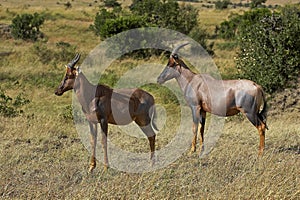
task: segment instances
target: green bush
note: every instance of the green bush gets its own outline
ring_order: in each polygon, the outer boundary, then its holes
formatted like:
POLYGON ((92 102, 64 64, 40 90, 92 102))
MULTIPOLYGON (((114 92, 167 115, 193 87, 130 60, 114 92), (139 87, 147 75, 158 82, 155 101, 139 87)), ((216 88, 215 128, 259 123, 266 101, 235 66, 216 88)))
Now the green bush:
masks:
POLYGON ((180 32, 185 34, 189 34, 189 33, 194 27, 198 25, 197 20, 198 13, 197 9, 192 6, 188 5, 184 5, 180 6, 177 1, 172 0, 168 1, 152 0, 139 1, 141 0, 133 0, 132 4, 130 8, 133 14, 141 16, 144 16, 148 23, 155 26, 172 29, 180 32))
POLYGON ((237 39, 237 36, 239 32, 239 30, 244 29, 250 26, 259 22, 262 18, 266 16, 270 16, 272 14, 270 10, 266 8, 262 8, 260 9, 256 9, 244 12, 244 14, 233 14, 229 16, 229 20, 227 20, 223 21, 220 25, 216 27, 216 32, 218 36, 224 39, 237 39))
MULTIPOLYGON (((103 39, 108 38, 116 34, 132 29, 144 27, 158 27, 170 29, 189 35, 198 42, 205 48, 210 48, 208 51, 212 54, 212 44, 208 45, 206 43, 208 35, 205 30, 199 28, 197 19, 198 17, 198 13, 197 9, 189 5, 179 5, 177 1, 173 0, 168 1, 154 0, 147 0, 143 1, 137 0, 133 0, 129 11, 116 10, 110 11, 103 8, 97 13, 93 25, 91 25, 91 29, 99 36, 103 39), (198 37, 201 36, 205 36, 206 38, 198 37)), ((161 51, 142 50, 132 53, 136 56, 140 56, 144 57, 150 53, 155 54, 161 53, 161 51)), ((121 45, 123 50, 136 41, 120 41, 121 45)), ((153 42, 161 43, 161 41, 151 41, 153 42)), ((150 41, 144 41, 144 47, 146 43, 150 41)), ((149 37, 154 39, 155 39, 151 36, 149 37)))
POLYGON ((96 14, 94 22, 94 24, 89 27, 94 31, 97 36, 100 36, 104 38, 108 37, 103 33, 107 31, 105 31, 103 30, 105 26, 107 20, 115 19, 117 17, 113 12, 109 12, 109 11, 103 8, 96 14))
POLYGON ((107 38, 117 34, 121 32, 133 29, 142 27, 147 26, 147 24, 143 18, 139 16, 131 15, 129 16, 121 16, 114 19, 107 19, 103 25, 101 27, 99 35, 103 38, 107 38))
POLYGON ((12 34, 14 38, 19 39, 36 41, 38 38, 43 37, 43 35, 40 31, 40 27, 44 22, 44 17, 41 15, 37 13, 32 14, 26 14, 18 15, 14 18, 13 18, 11 26, 12 30, 12 34))
POLYGON ((252 8, 254 8, 261 7, 264 2, 265 4, 267 0, 252 0, 250 6, 252 8))
POLYGON ((223 10, 221 9, 226 9, 229 7, 227 6, 231 4, 230 0, 221 0, 223 1, 219 0, 215 2, 215 8, 218 9, 223 10))
POLYGON ((104 3, 105 7, 112 7, 110 8, 119 7, 122 5, 115 0, 104 0, 104 3))
POLYGON ((71 105, 67 105, 67 106, 62 107, 62 110, 60 114, 59 113, 59 117, 67 123, 72 123, 73 120, 76 123, 80 123, 87 122, 86 118, 84 116, 81 112, 82 112, 81 109, 77 109, 71 105))
POLYGON ((5 93, 1 88, 0 90, 0 115, 4 116, 5 117, 15 117, 24 112, 23 111, 21 108, 22 106, 27 104, 31 102, 30 101, 22 96, 22 94, 18 94, 14 99, 6 94, 5 93))
POLYGON ((214 55, 214 53, 213 48, 214 44, 213 42, 209 43, 208 44, 208 40, 207 42, 208 35, 206 31, 198 27, 194 27, 189 34, 189 36, 199 43, 210 55, 214 55))
POLYGON ((267 15, 255 23, 244 27, 239 32, 239 36, 240 52, 238 53, 237 66, 240 71, 240 76, 255 81, 263 86, 267 92, 271 93, 293 85, 292 83, 296 83, 300 70, 300 14, 299 16, 300 10, 295 7, 284 7, 279 14, 274 12, 272 15, 267 15))

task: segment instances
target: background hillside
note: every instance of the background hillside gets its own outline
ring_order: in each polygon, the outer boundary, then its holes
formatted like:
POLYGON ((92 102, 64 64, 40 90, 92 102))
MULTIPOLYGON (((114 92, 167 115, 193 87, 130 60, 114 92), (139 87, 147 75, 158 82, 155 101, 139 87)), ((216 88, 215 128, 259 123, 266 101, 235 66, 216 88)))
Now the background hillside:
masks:
MULTIPOLYGON (((74 125, 71 111, 72 93, 69 92, 60 97, 55 96, 54 92, 61 80, 65 71, 64 65, 68 63, 76 52, 81 52, 83 58, 102 40, 90 28, 103 1, 79 0, 70 0, 71 7, 66 6, 68 1, 36 0, 0 0, 0 6, 0 109, 1 113, 0 118, 0 197, 4 199, 300 199, 300 181, 299 177, 300 161, 300 91, 299 86, 293 89, 288 89, 268 95, 270 108, 268 119, 269 129, 266 133, 266 148, 263 158, 257 158, 259 137, 256 129, 241 114, 227 119, 224 130, 213 151, 207 157, 199 159, 196 153, 190 157, 187 151, 177 160, 167 167, 153 172, 138 174, 125 173, 110 168, 106 173, 99 161, 93 174, 87 174, 88 168, 89 154, 80 139, 74 125), (7 27, 18 13, 42 13, 46 20, 40 29, 45 37, 35 42, 13 39, 7 31, 7 27)), ((238 47, 231 42, 215 37, 215 27, 219 25, 233 13, 242 13, 250 8, 241 7, 218 10, 206 7, 206 5, 214 5, 213 1, 200 0, 192 3, 180 1, 180 4, 190 4, 198 9, 199 25, 209 33, 208 43, 213 42, 214 54, 213 59, 223 77, 231 77, 237 72, 235 60, 238 47)), ((120 133, 115 127, 109 126, 109 138, 119 145, 133 152, 148 152, 148 141, 143 138, 137 138, 120 133)), ((164 133, 157 136, 158 149, 167 144, 172 136, 173 120, 176 116, 177 105, 155 92, 153 94, 158 102, 164 102, 167 109, 174 115, 164 133)), ((146 60, 127 57, 112 64, 117 70, 116 75, 124 72, 122 70, 153 61, 166 64, 166 56, 152 56, 146 60)), ((300 3, 295 0, 268 0, 266 6, 284 5, 288 3, 300 3)), ((118 2, 127 10, 132 1, 122 0, 118 2)), ((233 4, 248 1, 232 0, 233 4)), ((113 80, 117 77, 107 77, 107 81, 113 80)))

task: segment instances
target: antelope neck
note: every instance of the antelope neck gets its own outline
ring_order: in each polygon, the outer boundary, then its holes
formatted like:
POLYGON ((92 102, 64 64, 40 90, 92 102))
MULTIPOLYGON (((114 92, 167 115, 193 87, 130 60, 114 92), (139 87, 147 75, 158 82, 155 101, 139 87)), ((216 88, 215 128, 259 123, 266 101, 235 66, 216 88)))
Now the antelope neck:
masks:
POLYGON ((176 81, 177 81, 183 93, 185 91, 186 87, 191 81, 195 75, 193 72, 186 68, 182 67, 181 66, 181 71, 180 76, 176 77, 176 81))

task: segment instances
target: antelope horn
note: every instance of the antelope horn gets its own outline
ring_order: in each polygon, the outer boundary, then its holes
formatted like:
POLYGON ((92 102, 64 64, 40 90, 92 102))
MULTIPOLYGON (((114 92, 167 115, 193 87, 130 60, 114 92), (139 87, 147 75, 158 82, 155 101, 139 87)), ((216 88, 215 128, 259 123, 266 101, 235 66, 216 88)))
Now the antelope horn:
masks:
POLYGON ((80 55, 78 52, 76 55, 70 63, 69 62, 67 66, 70 68, 74 68, 74 67, 79 60, 80 59, 80 55))
POLYGON ((189 42, 185 43, 184 43, 180 45, 179 45, 173 49, 172 53, 170 54, 172 55, 176 54, 180 48, 181 48, 189 44, 189 42))

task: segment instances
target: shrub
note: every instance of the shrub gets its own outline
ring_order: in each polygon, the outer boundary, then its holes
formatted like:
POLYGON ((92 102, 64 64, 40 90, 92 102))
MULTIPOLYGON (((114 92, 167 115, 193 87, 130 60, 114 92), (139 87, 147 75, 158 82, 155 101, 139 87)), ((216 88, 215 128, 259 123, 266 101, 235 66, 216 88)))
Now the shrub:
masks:
POLYGON ((273 92, 277 90, 280 90, 291 85, 296 82, 300 71, 300 15, 299 17, 300 10, 295 7, 286 7, 279 13, 273 13, 271 16, 267 15, 256 23, 244 27, 240 29, 239 38, 240 50, 237 61, 237 66, 240 70, 241 77, 247 78, 257 82, 263 86, 267 92, 273 92))
POLYGON ((37 13, 32 14, 27 14, 17 15, 12 21, 12 26, 11 24, 12 30, 12 34, 14 38, 19 39, 36 41, 39 37, 43 37, 42 33, 40 31, 40 27, 44 22, 44 17, 41 15, 37 13))
POLYGON ((0 115, 4 116, 5 117, 15 117, 24 112, 23 111, 21 108, 22 106, 27 104, 31 102, 30 101, 22 96, 22 94, 18 94, 14 99, 6 94, 5 93, 1 88, 0 90, 0 115))
POLYGON ((106 9, 102 8, 96 15, 95 17, 94 24, 89 27, 94 31, 97 36, 102 36, 100 37, 106 38, 106 35, 103 35, 102 30, 104 28, 106 21, 113 19, 115 19, 117 16, 112 12, 107 11, 106 9))
POLYGON ((68 1, 68 2, 64 4, 65 8, 65 9, 69 9, 72 8, 72 4, 68 1))
POLYGON ((69 105, 62 107, 62 110, 60 114, 59 113, 59 117, 67 123, 72 123, 73 120, 76 123, 82 123, 87 122, 86 118, 85 117, 81 112, 81 109, 80 109, 75 106, 74 108, 73 105, 69 105))
POLYGON ((214 55, 214 53, 213 49, 214 43, 209 43, 209 45, 207 39, 208 35, 207 32, 199 27, 194 27, 196 28, 193 28, 189 34, 189 36, 199 43, 210 55, 214 55))
POLYGON ((110 19, 106 20, 104 24, 101 27, 99 34, 102 38, 107 38, 119 33, 125 31, 132 29, 138 28, 142 27, 147 26, 145 21, 142 17, 133 15, 129 15, 131 16, 121 16, 114 19, 110 19))
POLYGON ((105 7, 112 7, 110 8, 119 7, 122 5, 115 0, 104 0, 104 3, 105 7))
POLYGON ((266 3, 266 0, 252 0, 250 6, 252 8, 254 8, 261 7, 263 3, 266 3))
MULTIPOLYGON (((117 12, 107 10, 103 8, 97 13, 93 25, 91 25, 91 29, 99 36, 103 39, 105 39, 119 33, 132 29, 144 27, 160 27, 175 30, 185 34, 189 35, 198 42, 205 48, 209 48, 208 51, 212 53, 212 44, 208 45, 206 43, 206 38, 199 37, 199 35, 207 37, 208 35, 205 30, 198 28, 198 13, 197 9, 189 5, 184 5, 180 6, 177 1, 173 0, 168 1, 152 0, 147 0, 143 1, 137 0, 133 0, 132 4, 130 7, 130 12, 122 13, 122 10, 117 12)), ((132 53, 136 56, 146 57, 150 53, 158 55, 161 51, 142 50, 132 53)), ((125 37, 123 41, 119 41, 117 46, 122 46, 123 51, 136 41, 127 41, 125 37)), ((138 46, 145 46, 149 41, 145 41, 145 43, 138 46)), ((150 41, 155 42, 160 43, 162 42, 158 39, 160 41, 150 41)), ((150 34, 149 37, 154 39, 150 34)))
POLYGON ((189 5, 180 6, 177 1, 171 0, 169 1, 151 0, 142 1, 138 0, 134 0, 130 8, 133 14, 146 17, 145 18, 149 24, 165 28, 173 29, 182 33, 187 34, 197 25, 197 17, 198 13, 197 9, 189 5))
POLYGON ((227 9, 229 7, 227 6, 231 4, 230 0, 221 0, 223 1, 219 0, 215 2, 215 8, 217 9, 221 9, 219 10, 223 9, 227 9))
POLYGON ((259 22, 261 18, 265 16, 269 16, 272 14, 270 10, 265 8, 260 8, 262 9, 258 9, 247 11, 241 15, 237 14, 233 14, 230 16, 228 21, 224 21, 220 24, 221 25, 216 27, 216 32, 218 36, 224 39, 236 39, 237 36, 239 32, 239 30, 244 29, 250 26, 259 22))

